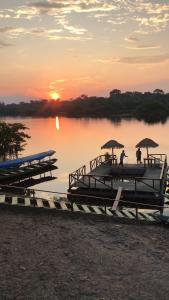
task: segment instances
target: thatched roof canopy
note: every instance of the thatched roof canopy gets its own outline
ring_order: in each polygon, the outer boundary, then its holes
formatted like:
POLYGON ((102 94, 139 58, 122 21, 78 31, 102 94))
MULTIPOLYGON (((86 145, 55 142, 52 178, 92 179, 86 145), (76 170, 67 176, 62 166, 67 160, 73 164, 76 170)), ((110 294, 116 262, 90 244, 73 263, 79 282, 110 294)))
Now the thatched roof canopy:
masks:
POLYGON ((151 139, 147 138, 146 138, 142 140, 136 145, 136 148, 154 148, 160 146, 158 144, 151 139))
POLYGON ((148 148, 154 148, 159 146, 157 143, 152 140, 148 138, 146 138, 142 140, 136 145, 136 148, 146 148, 147 150, 147 158, 148 156, 148 148))
POLYGON ((110 149, 111 147, 112 151, 112 155, 113 153, 113 149, 119 149, 124 148, 124 145, 121 144, 115 140, 110 140, 102 146, 101 149, 110 149))

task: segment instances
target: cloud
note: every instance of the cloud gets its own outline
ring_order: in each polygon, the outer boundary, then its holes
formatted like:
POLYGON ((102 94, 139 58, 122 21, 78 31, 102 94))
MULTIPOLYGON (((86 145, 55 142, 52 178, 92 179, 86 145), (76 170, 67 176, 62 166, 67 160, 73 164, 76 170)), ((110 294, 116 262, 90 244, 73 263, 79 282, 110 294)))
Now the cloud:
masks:
POLYGON ((63 85, 65 82, 65 80, 61 79, 57 79, 59 80, 55 80, 51 82, 50 81, 48 88, 46 89, 52 91, 50 92, 55 92, 60 93, 64 91, 65 89, 63 85))
POLYGON ((49 83, 49 88, 53 90, 53 89, 57 89, 58 87, 58 85, 63 84, 66 82, 66 79, 59 79, 55 80, 49 83))
POLYGON ((66 29, 46 29, 42 27, 40 28, 34 28, 14 27, 0 27, 0 34, 4 34, 5 33, 7 34, 9 38, 16 38, 20 36, 28 35, 36 37, 42 37, 46 38, 50 40, 59 40, 63 39, 68 40, 83 41, 90 40, 93 38, 91 37, 83 37, 83 35, 86 31, 85 29, 73 27, 74 26, 69 26, 65 25, 64 28, 66 29))
POLYGON ((12 27, 1 27, 0 29, 0 33, 3 34, 5 33, 9 36, 7 37, 14 38, 15 38, 22 34, 26 34, 29 33, 29 30, 25 28, 21 27, 14 27, 10 26, 12 27))
POLYGON ((158 55, 138 56, 118 57, 113 58, 105 59, 98 58, 100 59, 95 59, 96 62, 99 62, 105 64, 119 63, 136 64, 154 64, 161 63, 165 62, 169 60, 169 54, 162 54, 158 55))
POLYGON ((2 33, 11 32, 15 27, 10 26, 12 27, 8 26, 5 26, 7 27, 0 27, 0 33, 2 33))
POLYGON ((75 36, 70 36, 62 35, 64 36, 54 35, 55 36, 51 35, 53 36, 48 36, 48 39, 51 40, 64 40, 75 41, 79 41, 83 42, 91 40, 93 38, 89 37, 75 36))
POLYGON ((48 1, 31 2, 29 2, 27 6, 33 8, 31 9, 35 9, 36 13, 37 14, 41 14, 48 13, 56 11, 63 10, 69 7, 69 4, 64 1, 60 2, 61 1, 54 1, 46 0, 48 1))
POLYGON ((5 42, 1 40, 0 41, 0 48, 8 47, 15 46, 13 44, 5 42))
POLYGON ((158 49, 162 47, 159 45, 153 45, 139 44, 140 45, 126 46, 125 48, 133 50, 143 50, 158 49))
POLYGON ((169 60, 169 54, 162 54, 160 55, 156 55, 152 56, 154 55, 146 56, 137 56, 127 57, 123 57, 119 58, 119 62, 121 63, 136 64, 152 64, 161 63, 165 62, 169 60))
POLYGON ((104 12, 109 11, 116 10, 118 6, 116 1, 113 1, 113 3, 110 3, 110 1, 102 1, 94 0, 96 1, 86 0, 81 1, 77 0, 72 0, 68 1, 66 0, 59 1, 51 0, 47 0, 45 1, 40 1, 34 2, 30 1, 28 4, 29 7, 36 8, 39 12, 40 13, 49 13, 50 11, 59 10, 63 11, 66 13, 68 13, 72 11, 77 12, 104 12))
POLYGON ((120 9, 118 2, 120 1, 113 0, 111 4, 109 0, 102 0, 104 1, 96 0, 43 0, 41 1, 28 1, 25 5, 21 5, 13 9, 6 9, 0 10, 0 18, 27 19, 29 20, 36 17, 42 17, 43 15, 47 15, 53 17, 57 19, 66 18, 68 14, 75 13, 94 13, 103 14, 118 10, 120 9))
POLYGON ((114 20, 107 20, 107 23, 114 25, 119 25, 124 24, 128 21, 123 17, 117 17, 117 16, 112 19, 114 20))
POLYGON ((63 83, 67 80, 65 79, 59 79, 54 82, 61 83, 63 83))
POLYGON ((110 16, 109 13, 103 13, 105 12, 101 13, 97 12, 99 13, 95 13, 94 16, 97 20, 98 17, 98 19, 105 18, 110 16))
POLYGON ((118 63, 119 61, 119 57, 115 57, 117 58, 110 58, 106 59, 102 58, 94 59, 95 62, 98 62, 103 64, 107 64, 118 63))
POLYGON ((5 9, 0 11, 0 19, 25 19, 30 20, 34 17, 37 17, 37 10, 34 8, 30 8, 26 6, 20 6, 13 9, 5 9))
POLYGON ((143 1, 139 1, 141 2, 139 4, 137 0, 136 3, 137 1, 136 9, 134 9, 138 12, 143 12, 149 14, 160 14, 165 13, 169 11, 169 4, 155 3, 143 1))
POLYGON ((88 31, 88 30, 81 28, 76 27, 67 25, 64 25, 64 29, 68 30, 69 32, 75 34, 79 35, 83 35, 84 33, 88 31))
POLYGON ((147 34, 155 32, 159 32, 165 30, 168 24, 169 20, 169 3, 160 3, 160 0, 159 1, 159 3, 153 3, 153 0, 138 0, 132 1, 128 0, 124 0, 125 4, 123 5, 126 7, 126 11, 130 12, 130 16, 132 21, 136 22, 137 27, 139 28, 136 28, 136 32, 142 34, 147 34))
POLYGON ((124 40, 128 43, 130 44, 126 46, 125 47, 125 48, 133 50, 143 50, 158 49, 162 47, 160 45, 148 44, 140 43, 140 41, 137 37, 130 35, 129 37, 125 37, 124 40))
POLYGON ((167 14, 162 14, 156 15, 149 17, 135 17, 135 21, 138 22, 139 26, 139 29, 144 32, 146 31, 151 32, 159 32, 163 30, 167 27, 169 20, 169 13, 167 14))
POLYGON ((11 15, 8 13, 4 11, 0 11, 0 19, 6 19, 11 18, 11 15))
POLYGON ((126 37, 123 39, 127 42, 131 43, 138 42, 139 39, 138 38, 133 36, 128 36, 130 37, 126 37))
MULTIPOLYGON (((8 16, 9 18, 14 19, 26 19, 31 20, 32 18, 36 18, 40 20, 45 17, 46 14, 49 17, 54 19, 57 24, 62 28, 74 34, 81 35, 85 34, 88 30, 86 28, 82 28, 74 24, 70 24, 70 21, 68 21, 69 16, 73 14, 82 14, 80 13, 86 14, 86 18, 91 17, 96 18, 99 23, 100 19, 110 15, 113 10, 115 12, 120 9, 120 0, 114 0, 112 1, 106 0, 101 1, 99 0, 43 0, 41 1, 29 1, 24 5, 19 6, 14 9, 5 9, 2 11, 0 11, 0 18, 4 18, 8 16)), ((114 25, 119 25, 124 23, 125 21, 121 14, 118 15, 114 14, 113 19, 108 21, 114 25)))
MULTIPOLYGON (((90 24, 90 22, 85 22, 86 28, 81 27, 79 24, 79 15, 82 14, 83 18, 93 18, 98 23, 103 21, 106 26, 111 26, 112 30, 116 30, 116 26, 130 25, 135 26, 135 32, 142 34, 148 34, 154 32, 159 32, 166 29, 169 21, 169 3, 160 3, 160 1, 157 3, 153 0, 134 0, 136 1, 128 0, 38 0, 22 0, 23 5, 15 5, 15 9, 0 9, 0 18, 17 19, 18 21, 22 19, 30 20, 36 18, 38 22, 46 21, 42 24, 47 24, 46 20, 50 17, 50 21, 55 21, 55 26, 58 26, 58 29, 63 30, 67 36, 67 39, 79 40, 76 35, 86 36, 82 40, 90 40, 92 36, 88 36, 90 24), (69 39, 69 33, 71 36, 69 39)), ((49 39, 63 39, 63 36, 55 36, 51 35, 49 39)), ((132 36, 128 38, 128 42, 132 41, 132 36)), ((90 27, 94 29, 94 26, 90 27)))

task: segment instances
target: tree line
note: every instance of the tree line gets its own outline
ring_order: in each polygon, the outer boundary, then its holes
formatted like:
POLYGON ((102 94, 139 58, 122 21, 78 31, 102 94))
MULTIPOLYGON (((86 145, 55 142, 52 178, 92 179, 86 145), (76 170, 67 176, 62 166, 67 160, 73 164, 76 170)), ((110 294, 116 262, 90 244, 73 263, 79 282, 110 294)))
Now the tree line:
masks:
POLYGON ((67 101, 42 100, 34 101, 30 101, 29 103, 21 102, 18 104, 10 104, 0 103, 0 116, 19 116, 46 117, 60 115, 60 116, 75 117, 95 117, 118 118, 131 117, 148 122, 156 122, 160 121, 165 122, 169 115, 169 93, 164 93, 164 91, 160 89, 156 89, 152 92, 147 92, 143 93, 135 91, 128 91, 123 93, 118 89, 114 89, 110 92, 109 97, 101 97, 82 95, 74 99, 67 101))

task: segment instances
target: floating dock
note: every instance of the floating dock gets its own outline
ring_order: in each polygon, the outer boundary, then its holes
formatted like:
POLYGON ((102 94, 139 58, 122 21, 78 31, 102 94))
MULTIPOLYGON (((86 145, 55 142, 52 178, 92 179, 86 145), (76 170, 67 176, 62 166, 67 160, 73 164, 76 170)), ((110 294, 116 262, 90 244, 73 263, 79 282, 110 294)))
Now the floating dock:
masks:
POLYGON ((98 205, 113 206, 116 200, 116 206, 159 210, 161 211, 164 204, 164 196, 166 187, 167 169, 167 156, 164 154, 149 154, 147 158, 144 159, 144 163, 140 164, 126 164, 122 167, 118 165, 116 161, 112 158, 106 161, 106 155, 102 155, 90 161, 90 167, 88 173, 85 165, 69 175, 69 180, 68 199, 73 203, 81 203, 98 205), (121 192, 119 195, 119 189, 120 188, 121 192))

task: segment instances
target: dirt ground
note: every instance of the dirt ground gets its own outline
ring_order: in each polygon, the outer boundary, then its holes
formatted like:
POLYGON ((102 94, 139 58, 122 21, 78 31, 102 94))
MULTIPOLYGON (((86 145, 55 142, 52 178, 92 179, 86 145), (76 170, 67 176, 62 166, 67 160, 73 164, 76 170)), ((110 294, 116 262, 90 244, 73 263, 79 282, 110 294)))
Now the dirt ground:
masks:
POLYGON ((140 224, 131 224, 120 223, 104 217, 49 211, 0 207, 0 299, 20 299, 97 300, 141 300, 169 299, 169 227, 165 226, 140 224))

